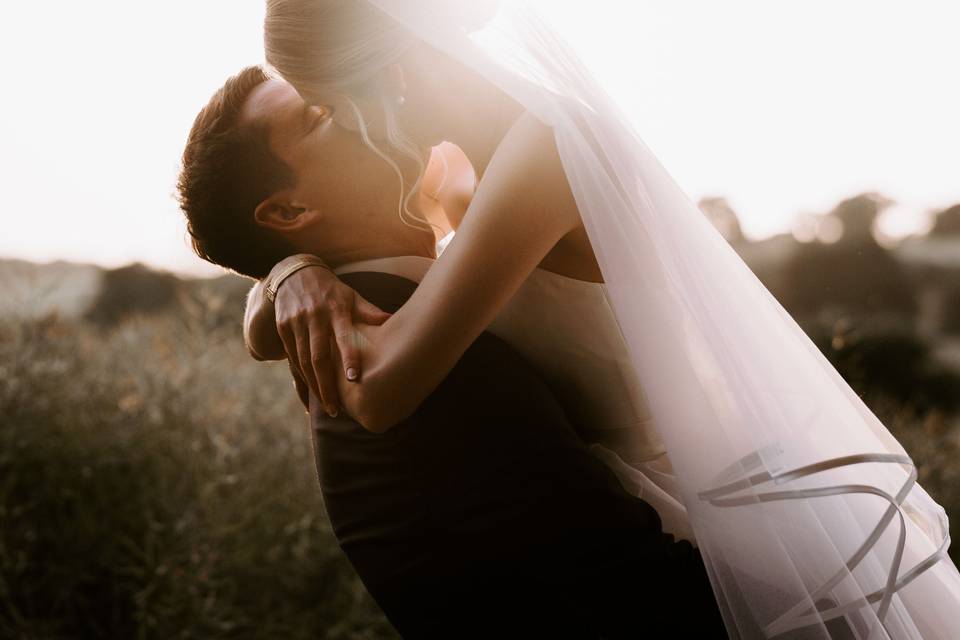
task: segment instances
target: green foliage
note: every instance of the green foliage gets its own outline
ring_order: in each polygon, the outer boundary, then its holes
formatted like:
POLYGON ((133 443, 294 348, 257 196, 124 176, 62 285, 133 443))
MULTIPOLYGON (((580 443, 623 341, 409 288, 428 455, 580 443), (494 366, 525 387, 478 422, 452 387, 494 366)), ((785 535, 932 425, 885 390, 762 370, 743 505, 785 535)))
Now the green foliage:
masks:
POLYGON ((847 382, 871 405, 892 401, 902 408, 923 414, 933 411, 952 414, 960 410, 960 374, 944 365, 931 356, 932 346, 914 331, 911 324, 898 315, 853 316, 822 313, 814 320, 803 323, 804 330, 847 382))
POLYGON ((956 335, 960 335, 960 277, 951 284, 945 287, 944 298, 944 305, 943 328, 944 333, 956 335))
POLYGON ((812 243, 800 245, 791 257, 781 267, 781 289, 773 292, 784 307, 795 317, 807 316, 825 308, 837 308, 854 314, 899 313, 911 318, 916 311, 915 287, 910 281, 904 268, 888 251, 871 242, 839 242, 835 244, 812 243))
POLYGON ((937 216, 934 226, 929 233, 933 236, 947 236, 960 237, 960 203, 942 211, 937 216))
POLYGON ((109 333, 55 320, 0 327, 0 636, 30 638, 375 638, 395 637, 336 544, 321 504, 305 415, 295 399, 285 367, 256 364, 245 355, 235 327, 216 329, 164 316, 127 319, 109 333))
POLYGON ((957 525, 960 521, 960 463, 960 443, 957 436, 957 423, 946 418, 942 413, 935 411, 921 415, 892 403, 887 404, 879 403, 873 407, 876 414, 890 429, 893 434, 909 454, 917 467, 919 484, 944 508, 949 519, 952 541, 949 553, 954 563, 960 565, 960 548, 955 542, 958 538, 957 525))
MULTIPOLYGON (((911 324, 898 315, 858 318, 821 313, 816 319, 804 323, 802 327, 845 380, 858 394, 910 455, 918 469, 918 481, 946 511, 951 523, 952 537, 956 538, 956 523, 960 521, 960 422, 960 374, 930 357, 931 345, 913 332, 911 324)), ((960 563, 960 548, 952 544, 950 554, 955 563, 960 563)))
POLYGON ((140 264, 133 264, 123 267, 103 272, 103 284, 97 297, 86 315, 88 320, 106 326, 112 325, 130 314, 146 314, 160 312, 170 307, 174 304, 181 282, 175 275, 155 271, 140 264))

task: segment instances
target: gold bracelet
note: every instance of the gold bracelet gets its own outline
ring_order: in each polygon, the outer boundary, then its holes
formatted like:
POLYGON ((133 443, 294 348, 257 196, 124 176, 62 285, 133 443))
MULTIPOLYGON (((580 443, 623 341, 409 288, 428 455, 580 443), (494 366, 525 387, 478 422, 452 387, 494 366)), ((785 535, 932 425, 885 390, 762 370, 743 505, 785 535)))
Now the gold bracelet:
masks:
POLYGON ((271 271, 264 282, 264 290, 267 300, 274 303, 278 289, 285 279, 302 269, 311 266, 318 266, 333 271, 321 258, 308 254, 297 254, 286 259, 276 266, 293 259, 291 263, 284 266, 279 273, 275 274, 271 271))

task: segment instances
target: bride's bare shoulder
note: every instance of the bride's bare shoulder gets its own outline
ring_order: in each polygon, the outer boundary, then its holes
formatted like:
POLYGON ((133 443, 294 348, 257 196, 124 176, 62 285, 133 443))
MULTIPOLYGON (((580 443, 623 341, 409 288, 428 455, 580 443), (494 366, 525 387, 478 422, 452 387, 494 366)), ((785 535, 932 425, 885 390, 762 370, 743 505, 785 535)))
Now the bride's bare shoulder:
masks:
POLYGON ((525 111, 517 119, 509 129, 498 147, 497 154, 502 152, 517 155, 521 155, 533 158, 544 152, 548 152, 551 155, 557 155, 556 147, 552 128, 545 124, 529 111, 525 111))

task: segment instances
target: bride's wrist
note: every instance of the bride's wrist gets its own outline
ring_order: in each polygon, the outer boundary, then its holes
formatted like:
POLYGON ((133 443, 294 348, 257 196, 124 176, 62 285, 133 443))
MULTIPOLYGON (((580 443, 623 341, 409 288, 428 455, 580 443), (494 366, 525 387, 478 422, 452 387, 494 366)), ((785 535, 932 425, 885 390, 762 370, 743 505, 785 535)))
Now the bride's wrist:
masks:
POLYGON ((298 271, 304 268, 314 266, 333 271, 321 258, 311 254, 294 254, 277 263, 263 281, 264 296, 271 303, 275 302, 277 292, 284 281, 298 271))

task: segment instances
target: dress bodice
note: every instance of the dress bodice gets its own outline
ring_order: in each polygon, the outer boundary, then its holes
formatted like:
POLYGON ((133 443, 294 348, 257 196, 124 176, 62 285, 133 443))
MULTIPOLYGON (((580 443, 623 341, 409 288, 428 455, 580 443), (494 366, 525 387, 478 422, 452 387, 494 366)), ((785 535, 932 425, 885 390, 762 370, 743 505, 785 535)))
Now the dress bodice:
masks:
MULTIPOLYGON (((632 367, 626 345, 609 302, 605 285, 578 280, 537 268, 528 278, 487 329, 509 344, 537 368, 554 391, 579 434, 617 475, 628 490, 650 502, 660 514, 666 531, 693 541, 665 449, 651 415, 646 398, 632 367)), ((357 262, 337 269, 337 273, 368 271, 389 272, 419 283, 434 261, 421 256, 402 256, 357 262)))

